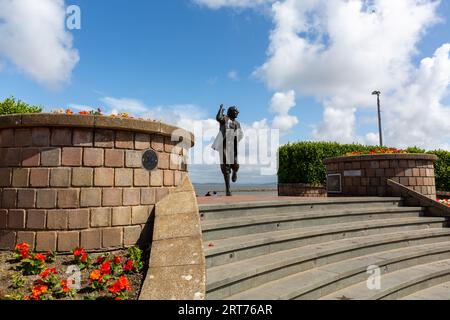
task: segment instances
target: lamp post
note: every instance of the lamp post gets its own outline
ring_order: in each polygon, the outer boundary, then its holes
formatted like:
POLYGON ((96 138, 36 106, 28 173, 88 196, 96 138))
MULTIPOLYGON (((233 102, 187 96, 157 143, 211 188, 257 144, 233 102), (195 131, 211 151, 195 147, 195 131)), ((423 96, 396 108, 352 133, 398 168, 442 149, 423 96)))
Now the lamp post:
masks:
POLYGON ((382 129, 381 112, 380 98, 381 92, 379 91, 375 91, 371 94, 377 96, 378 116, 379 131, 380 147, 383 147, 383 140, 382 129))

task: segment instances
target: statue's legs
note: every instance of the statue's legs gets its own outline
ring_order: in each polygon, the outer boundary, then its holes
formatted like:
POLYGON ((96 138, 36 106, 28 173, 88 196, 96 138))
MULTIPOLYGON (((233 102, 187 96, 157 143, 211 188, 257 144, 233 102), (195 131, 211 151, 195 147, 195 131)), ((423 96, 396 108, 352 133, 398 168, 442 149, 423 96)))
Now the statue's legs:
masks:
POLYGON ((236 163, 231 166, 232 172, 232 181, 234 184, 237 180, 237 173, 239 170, 239 164, 236 163))
MULTIPOLYGON (((228 165, 222 164, 221 166, 221 170, 223 174, 225 182, 226 190, 226 196, 232 196, 230 188, 230 181, 231 167, 228 165)), ((233 172, 234 174, 234 171, 233 172)))

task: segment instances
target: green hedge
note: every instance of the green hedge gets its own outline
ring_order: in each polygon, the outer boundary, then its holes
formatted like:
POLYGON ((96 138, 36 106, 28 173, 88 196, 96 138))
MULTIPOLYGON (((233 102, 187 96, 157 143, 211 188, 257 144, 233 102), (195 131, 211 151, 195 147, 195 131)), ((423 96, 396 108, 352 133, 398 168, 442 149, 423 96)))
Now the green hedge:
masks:
POLYGON ((42 112, 42 108, 43 107, 30 105, 22 101, 18 100, 16 101, 14 97, 11 97, 6 99, 2 102, 0 102, 0 115, 9 115, 13 114, 30 113, 38 113, 42 112))
MULTIPOLYGON (((280 183, 302 183, 314 185, 326 185, 326 168, 323 163, 324 159, 332 157, 342 156, 350 152, 360 152, 381 149, 380 147, 368 146, 357 144, 342 144, 326 142, 300 142, 282 146, 279 150, 279 162, 278 179, 280 183)), ((450 152, 441 150, 436 151, 428 151, 427 154, 436 154, 439 158, 435 165, 437 189, 441 191, 450 191, 450 152)), ((411 153, 424 153, 426 151, 415 147, 405 150, 411 153)))

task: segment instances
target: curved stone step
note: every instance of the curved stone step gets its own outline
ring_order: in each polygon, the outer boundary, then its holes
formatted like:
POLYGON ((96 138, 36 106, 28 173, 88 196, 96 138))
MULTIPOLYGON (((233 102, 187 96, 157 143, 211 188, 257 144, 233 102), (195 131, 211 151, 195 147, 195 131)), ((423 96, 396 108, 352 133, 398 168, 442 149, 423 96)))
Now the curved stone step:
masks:
POLYGON ((391 208, 379 208, 360 210, 325 211, 325 210, 318 211, 287 213, 280 213, 268 215, 262 215, 246 217, 211 220, 202 221, 202 229, 204 241, 228 238, 247 234, 258 233, 321 225, 330 225, 338 223, 383 219, 387 219, 403 217, 417 217, 423 215, 424 209, 420 207, 395 207, 391 208))
POLYGON ((415 292, 429 288, 441 283, 450 281, 450 259, 447 259, 434 262, 427 263, 414 266, 382 275, 381 280, 381 290, 369 290, 365 281, 344 289, 337 291, 330 295, 325 296, 320 300, 335 300, 341 298, 360 300, 365 300, 398 299, 412 294, 415 292))
POLYGON ((316 267, 372 253, 400 248, 412 245, 440 242, 447 240, 450 234, 450 229, 433 228, 424 230, 414 230, 346 239, 305 246, 298 248, 277 252, 229 264, 207 269, 207 299, 221 299, 269 282, 316 267))
POLYGON ((450 281, 448 282, 441 283, 439 284, 423 290, 421 290, 410 295, 404 297, 399 300, 450 300, 450 281))
POLYGON ((332 198, 297 200, 268 201, 245 203, 236 203, 209 205, 199 205, 200 216, 203 220, 262 215, 274 214, 272 212, 283 213, 288 213, 315 210, 345 210, 349 208, 360 209, 365 209, 369 207, 381 207, 379 208, 397 207, 401 205, 402 199, 398 197, 390 197, 386 198, 378 197, 362 197, 358 198, 353 197, 349 198, 332 198))
POLYGON ((363 281, 367 281, 368 277, 367 268, 374 265, 379 267, 383 274, 394 271, 409 267, 413 265, 432 262, 450 258, 450 241, 436 243, 409 247, 399 249, 381 252, 346 260, 316 268, 264 284, 260 286, 229 297, 226 299, 235 300, 280 300, 303 299, 317 299, 324 295, 330 294, 333 295, 335 291, 363 281))
POLYGON ((204 243, 204 249, 207 268, 235 262, 266 254, 313 244, 355 237, 366 236, 376 234, 410 230, 417 230, 429 228, 441 228, 447 221, 443 218, 436 218, 414 217, 412 218, 404 218, 362 221, 358 221, 350 223, 341 223, 330 225, 301 228, 270 232, 259 234, 253 234, 225 239, 209 241, 204 243))

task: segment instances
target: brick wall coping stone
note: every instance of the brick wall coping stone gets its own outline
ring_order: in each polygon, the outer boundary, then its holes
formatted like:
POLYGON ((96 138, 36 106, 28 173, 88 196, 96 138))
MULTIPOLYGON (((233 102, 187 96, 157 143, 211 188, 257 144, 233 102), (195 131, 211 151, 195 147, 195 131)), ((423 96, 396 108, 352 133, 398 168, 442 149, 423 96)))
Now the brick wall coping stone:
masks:
POLYGON ((445 198, 446 197, 450 198, 450 192, 442 191, 437 191, 437 196, 441 198, 445 198))
POLYGON ((192 133, 180 128, 157 121, 146 120, 133 118, 124 118, 93 115, 77 115, 40 113, 34 114, 21 114, 0 116, 0 129, 24 127, 38 127, 42 126, 51 127, 75 127, 105 129, 129 131, 144 133, 152 133, 170 137, 175 131, 178 136, 184 137, 191 141, 191 146, 195 144, 195 139, 192 133))
POLYGON ((411 206, 419 206, 427 208, 427 215, 442 217, 450 217, 450 207, 430 198, 425 196, 418 192, 410 188, 388 178, 387 182, 388 186, 400 193, 402 197, 405 201, 405 204, 411 206))
POLYGON ((180 186, 172 191, 155 206, 155 218, 153 232, 153 237, 148 271, 138 300, 205 300, 206 280, 205 258, 203 248, 201 225, 198 206, 194 189, 187 175, 180 186))
POLYGON ((422 160, 437 161, 438 159, 437 155, 423 154, 414 154, 410 153, 408 154, 380 154, 370 155, 348 156, 336 157, 324 159, 324 164, 327 164, 339 162, 366 161, 390 160, 422 160))

